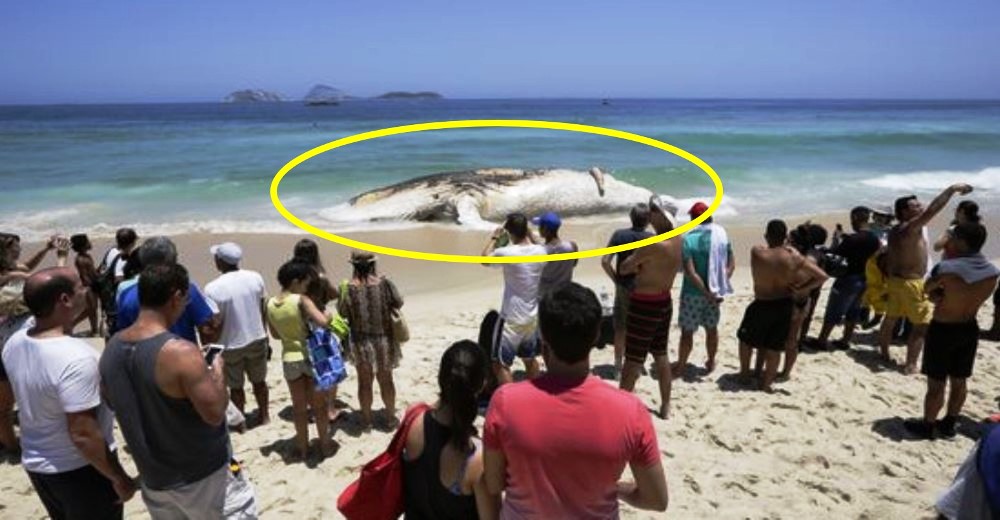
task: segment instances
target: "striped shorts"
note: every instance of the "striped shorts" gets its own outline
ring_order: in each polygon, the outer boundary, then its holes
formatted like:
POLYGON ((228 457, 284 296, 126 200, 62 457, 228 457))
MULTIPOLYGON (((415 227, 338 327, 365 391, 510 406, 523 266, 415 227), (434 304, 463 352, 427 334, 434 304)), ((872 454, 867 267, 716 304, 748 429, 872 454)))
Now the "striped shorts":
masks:
POLYGON ((634 362, 643 363, 650 352, 655 357, 667 355, 667 350, 669 329, 672 316, 672 302, 669 293, 653 294, 631 293, 629 302, 626 335, 625 358, 634 362))

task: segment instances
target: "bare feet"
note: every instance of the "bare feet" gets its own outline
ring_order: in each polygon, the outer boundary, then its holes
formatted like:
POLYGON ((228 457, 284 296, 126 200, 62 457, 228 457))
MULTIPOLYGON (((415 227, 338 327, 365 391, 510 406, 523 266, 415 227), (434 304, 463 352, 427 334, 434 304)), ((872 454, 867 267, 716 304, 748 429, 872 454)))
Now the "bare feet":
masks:
POLYGON ((322 457, 328 457, 333 456, 336 452, 336 448, 332 440, 327 439, 320 442, 320 452, 322 457))
POLYGON ((790 380, 790 375, 788 372, 782 371, 784 372, 779 373, 774 381, 779 382, 786 382, 790 380))
POLYGON ((385 427, 392 430, 396 429, 400 425, 400 421, 396 417, 394 412, 385 411, 382 420, 385 427))
POLYGON ((660 418, 664 420, 668 420, 669 419, 670 411, 670 406, 668 402, 667 404, 665 404, 661 405, 659 413, 660 418))
POLYGON ((708 359, 710 360, 706 360, 705 367, 707 375, 708 374, 712 373, 715 369, 716 368, 716 364, 714 359, 708 359))
POLYGON ((257 426, 261 426, 269 424, 271 420, 269 415, 263 415, 259 418, 257 426))
POLYGON ((671 379, 676 379, 682 376, 683 372, 683 368, 687 368, 681 366, 679 362, 675 362, 670 364, 671 379))
POLYGON ((294 450, 291 456, 291 460, 296 462, 303 461, 307 460, 308 456, 308 445, 303 447, 301 446, 294 450))
POLYGON ((917 366, 914 364, 908 364, 904 366, 903 371, 904 375, 913 375, 918 374, 919 370, 917 366))

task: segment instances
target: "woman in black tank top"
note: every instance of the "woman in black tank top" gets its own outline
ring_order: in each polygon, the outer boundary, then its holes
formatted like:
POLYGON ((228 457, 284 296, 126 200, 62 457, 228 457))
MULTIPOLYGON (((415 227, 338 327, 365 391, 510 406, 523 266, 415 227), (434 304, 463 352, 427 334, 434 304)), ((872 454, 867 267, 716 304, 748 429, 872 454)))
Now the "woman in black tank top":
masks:
POLYGON ((488 367, 483 352, 475 342, 465 340, 454 344, 443 354, 438 377, 440 390, 439 399, 426 413, 416 418, 408 434, 403 457, 405 519, 453 519, 496 518, 500 504, 491 504, 483 482, 482 448, 478 440, 473 437, 476 432, 473 424, 478 411, 476 397, 483 387, 488 367))

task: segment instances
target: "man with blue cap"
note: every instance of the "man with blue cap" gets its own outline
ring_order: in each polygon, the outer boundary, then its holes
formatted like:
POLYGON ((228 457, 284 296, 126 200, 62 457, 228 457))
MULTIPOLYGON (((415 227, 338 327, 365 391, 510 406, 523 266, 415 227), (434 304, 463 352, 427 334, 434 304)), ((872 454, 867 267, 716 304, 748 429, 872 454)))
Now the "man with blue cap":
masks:
MULTIPOLYGON (((572 241, 562 240, 558 234, 561 223, 560 217, 555 212, 547 212, 531 221, 538 228, 548 254, 561 254, 579 251, 578 245, 572 241)), ((577 259, 565 261, 554 261, 546 263, 541 275, 538 288, 539 298, 555 290, 559 287, 572 281, 573 270, 577 263, 577 259)))

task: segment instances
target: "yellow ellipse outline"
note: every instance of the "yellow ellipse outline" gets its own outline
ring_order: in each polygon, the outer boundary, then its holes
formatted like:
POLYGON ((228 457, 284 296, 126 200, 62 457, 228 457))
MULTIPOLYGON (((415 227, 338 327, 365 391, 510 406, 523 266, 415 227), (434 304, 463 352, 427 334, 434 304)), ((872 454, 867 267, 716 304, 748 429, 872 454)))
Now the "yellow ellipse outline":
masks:
POLYGON ((723 185, 717 173, 706 163, 698 157, 678 147, 641 135, 603 127, 561 122, 534 120, 485 119, 430 122, 398 126, 351 135, 319 146, 302 153, 284 165, 273 177, 270 187, 270 198, 277 211, 291 223, 301 229, 320 238, 349 247, 377 253, 413 259, 457 263, 498 264, 558 261, 596 257, 626 251, 659 242, 682 234, 708 219, 720 206, 723 195, 723 185), (319 154, 358 142, 394 135, 434 130, 485 127, 504 127, 561 130, 601 135, 636 142, 674 154, 696 165, 711 178, 716 190, 714 198, 707 211, 694 220, 668 232, 642 240, 618 246, 558 254, 503 257, 430 253, 380 246, 342 237, 317 228, 298 218, 284 207, 278 196, 278 187, 284 176, 301 163, 319 154))

